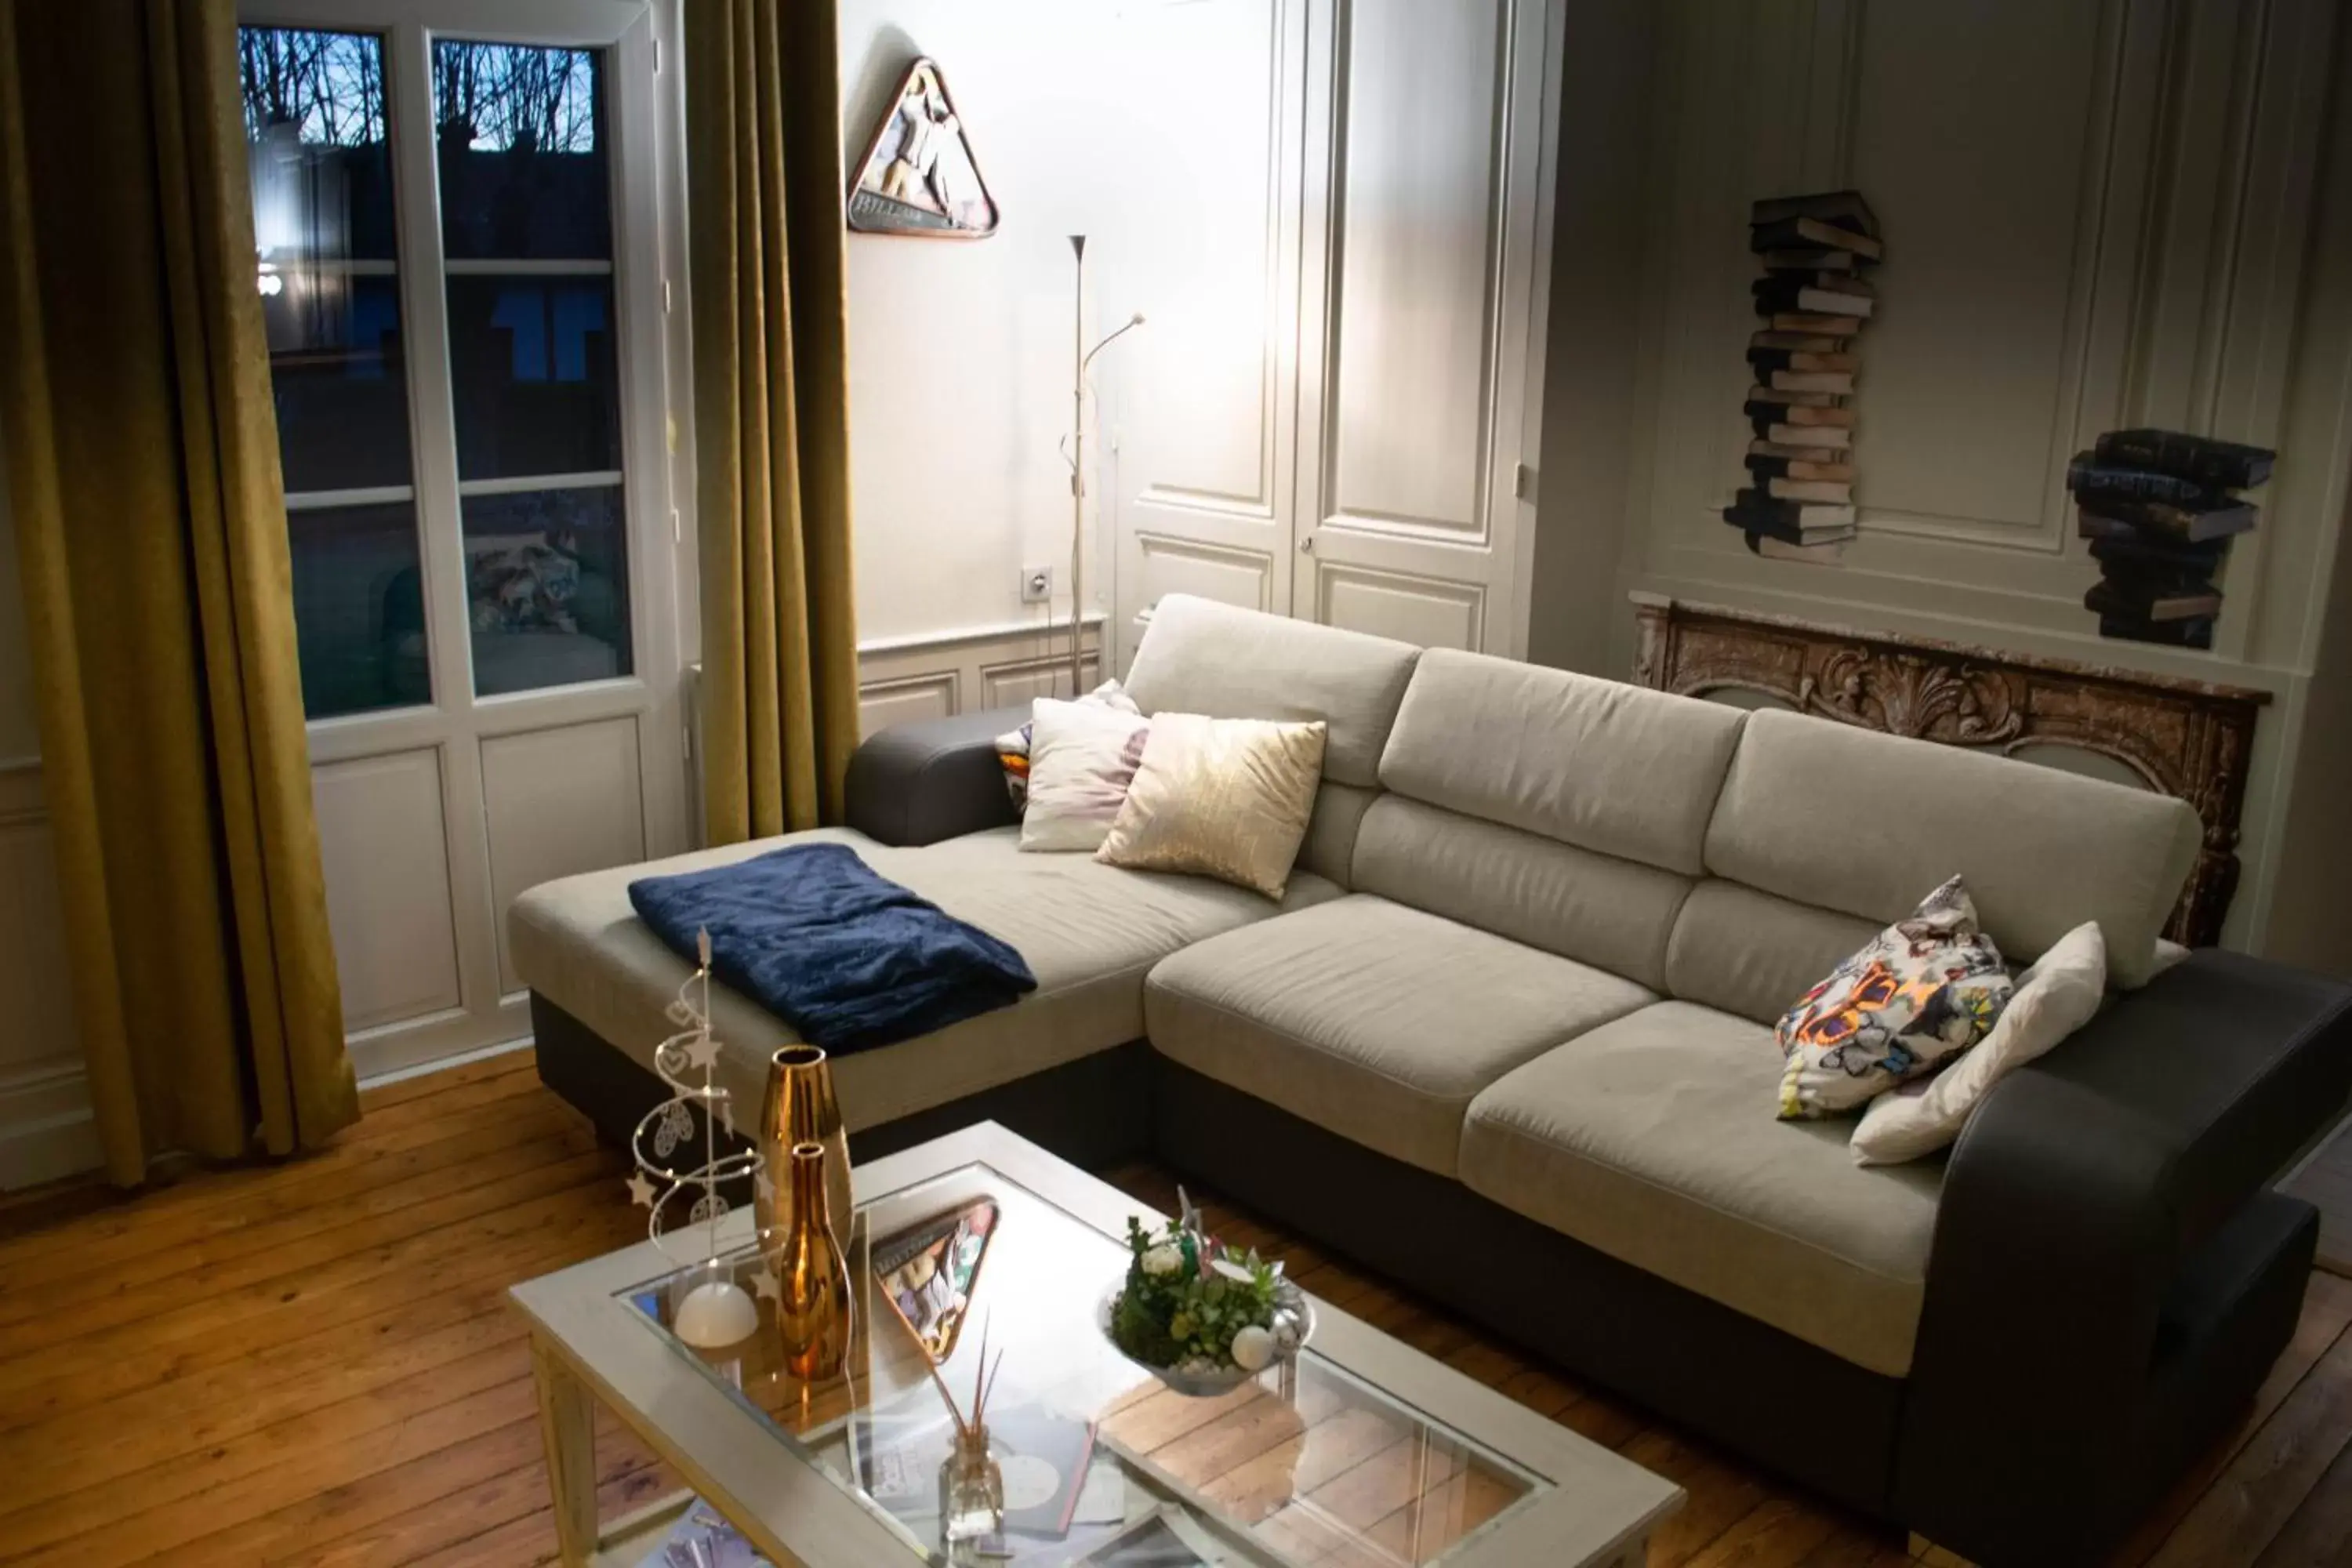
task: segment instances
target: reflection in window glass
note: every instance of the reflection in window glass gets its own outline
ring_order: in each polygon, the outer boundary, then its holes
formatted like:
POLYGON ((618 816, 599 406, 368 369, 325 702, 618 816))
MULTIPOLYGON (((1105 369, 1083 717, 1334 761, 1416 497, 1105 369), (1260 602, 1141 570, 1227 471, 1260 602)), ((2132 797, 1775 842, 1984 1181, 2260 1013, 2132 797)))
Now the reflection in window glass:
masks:
POLYGON ((624 491, 613 485, 468 495, 462 503, 476 691, 485 696, 609 679, 632 673, 624 491))
POLYGON ((388 708, 429 703, 432 699, 414 503, 402 501, 362 506, 291 507, 289 515, 292 590, 306 717, 314 720, 388 708))
POLYGON ((289 510, 289 535, 305 710, 312 720, 431 700, 431 681, 424 626, 394 197, 382 40, 373 36, 296 28, 240 27, 238 64, 256 230, 256 286, 261 299, 289 510))
POLYGON ((603 61, 594 51, 442 39, 435 45, 433 82, 445 253, 452 259, 608 259, 612 252, 607 137, 603 132, 603 61))
POLYGON ((612 281, 608 276, 464 276, 449 279, 449 340, 460 479, 466 480, 618 470, 622 464, 612 281))

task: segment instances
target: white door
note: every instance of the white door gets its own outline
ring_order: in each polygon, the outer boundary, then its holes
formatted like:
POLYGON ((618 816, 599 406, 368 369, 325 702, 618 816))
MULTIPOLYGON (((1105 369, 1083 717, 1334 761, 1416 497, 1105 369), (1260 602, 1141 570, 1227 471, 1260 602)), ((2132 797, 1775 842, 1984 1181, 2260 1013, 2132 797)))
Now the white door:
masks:
POLYGON ((1099 321, 1111 324, 1142 310, 1147 327, 1122 342, 1103 378, 1109 388, 1097 482, 1111 498, 1114 595, 1110 627, 1118 668, 1124 668, 1144 614, 1164 593, 1183 592, 1261 610, 1286 612, 1291 597, 1297 374, 1301 104, 1307 0, 1213 0, 1206 4, 1152 4, 1129 11, 1122 43, 1150 86, 1121 134, 1131 139, 1121 232, 1104 248, 1099 321))
POLYGON ((528 1034, 526 999, 503 941, 506 906, 533 882, 684 847, 684 734, 674 600, 660 161, 675 150, 657 110, 656 20, 647 6, 606 0, 285 0, 247 15, 240 40, 263 294, 286 481, 300 659, 332 931, 354 1059, 363 1076, 528 1034))
POLYGON ((1321 0, 1313 15, 1306 141, 1306 227, 1297 556, 1290 606, 1296 616, 1425 644, 1523 657, 1527 617, 1523 553, 1533 543, 1533 466, 1539 437, 1557 59, 1563 12, 1557 0, 1321 0))

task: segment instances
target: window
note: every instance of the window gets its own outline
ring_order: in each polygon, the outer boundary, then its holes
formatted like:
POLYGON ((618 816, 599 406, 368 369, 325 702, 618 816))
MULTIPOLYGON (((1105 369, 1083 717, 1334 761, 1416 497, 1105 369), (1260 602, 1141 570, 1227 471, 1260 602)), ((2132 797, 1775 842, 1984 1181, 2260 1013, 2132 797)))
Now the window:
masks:
POLYGON ((614 174, 604 50, 439 37, 430 47, 430 125, 403 124, 383 37, 362 33, 250 26, 240 30, 240 65, 254 195, 257 263, 284 469, 305 710, 313 720, 449 701, 448 682, 487 698, 630 676, 634 661, 613 219, 614 174), (436 189, 429 208, 396 186, 427 169, 436 189), (463 636, 434 635, 434 605, 463 616, 463 636), (421 476, 455 474, 454 494, 434 495, 421 476))

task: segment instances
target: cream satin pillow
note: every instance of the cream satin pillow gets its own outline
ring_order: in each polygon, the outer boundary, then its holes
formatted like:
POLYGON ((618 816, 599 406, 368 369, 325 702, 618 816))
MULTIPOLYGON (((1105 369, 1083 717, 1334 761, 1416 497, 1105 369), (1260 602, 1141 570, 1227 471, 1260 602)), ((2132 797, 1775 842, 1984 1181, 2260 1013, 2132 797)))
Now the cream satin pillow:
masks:
POLYGON ((1307 826, 1320 781, 1328 730, 1325 722, 1290 723, 1161 712, 1153 716, 1139 765, 1097 860, 1122 867, 1202 874, 1281 899, 1307 826))
POLYGON ((1924 1157, 1956 1141, 1975 1110, 2001 1076, 2049 1051, 2095 1016, 2104 998, 2106 970, 2104 938, 2096 922, 2087 922, 2066 934, 2019 977, 2018 985, 1989 1032, 1976 1047, 1934 1076, 1915 1080, 1876 1097, 1865 1110, 1849 1144, 1854 1161, 1862 1165, 1892 1164, 1924 1157))

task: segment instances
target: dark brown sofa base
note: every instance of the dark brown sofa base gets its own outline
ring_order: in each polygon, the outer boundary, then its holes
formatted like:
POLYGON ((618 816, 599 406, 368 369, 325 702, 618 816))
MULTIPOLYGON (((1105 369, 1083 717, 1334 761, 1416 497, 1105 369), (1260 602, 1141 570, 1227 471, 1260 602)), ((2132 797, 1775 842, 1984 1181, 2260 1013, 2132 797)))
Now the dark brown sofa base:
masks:
MULTIPOLYGON (((1088 1169, 1098 1169, 1148 1153, 1150 1141, 1150 1049, 1140 1040, 854 1134, 850 1140, 853 1162, 876 1159, 982 1121, 993 1121, 1088 1169)), ((625 1148, 637 1121, 666 1095, 659 1078, 560 1007, 534 992, 531 1005, 539 1076, 546 1086, 589 1117, 607 1143, 625 1148)))
MULTIPOLYGON (((1919 1381, 1879 1375, 1582 1245, 1440 1176, 1391 1159, 1173 1062, 1139 1040, 852 1136, 853 1158, 873 1159, 982 1120, 994 1120, 1087 1169, 1150 1156, 1544 1358, 1863 1514, 1927 1534, 1981 1563, 2070 1564, 2095 1561, 2137 1521, 2249 1397, 2294 1332, 2316 1237, 2310 1206, 2270 1193, 2252 1197, 2188 1260, 2164 1296, 2152 1357, 2119 1437, 2131 1459, 2105 1469, 2118 1483, 2113 1495, 2011 1508, 1988 1533, 1985 1516, 1956 1511, 1947 1468, 1895 1470, 1905 1453, 1988 1454, 2012 1437, 2017 1414, 1994 1398, 1948 1405, 1930 1442, 1919 1429, 1919 1381)), ((663 1093, 658 1079, 558 1006, 533 995, 540 1077, 618 1145, 663 1093)))

